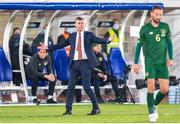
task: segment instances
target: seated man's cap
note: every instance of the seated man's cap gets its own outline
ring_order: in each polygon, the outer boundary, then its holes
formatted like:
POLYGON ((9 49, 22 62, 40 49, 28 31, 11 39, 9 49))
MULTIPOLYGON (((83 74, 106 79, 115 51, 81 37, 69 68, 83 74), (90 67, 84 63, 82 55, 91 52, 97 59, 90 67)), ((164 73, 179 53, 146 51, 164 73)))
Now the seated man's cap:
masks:
POLYGON ((48 47, 44 45, 41 45, 36 48, 39 50, 48 50, 48 47))

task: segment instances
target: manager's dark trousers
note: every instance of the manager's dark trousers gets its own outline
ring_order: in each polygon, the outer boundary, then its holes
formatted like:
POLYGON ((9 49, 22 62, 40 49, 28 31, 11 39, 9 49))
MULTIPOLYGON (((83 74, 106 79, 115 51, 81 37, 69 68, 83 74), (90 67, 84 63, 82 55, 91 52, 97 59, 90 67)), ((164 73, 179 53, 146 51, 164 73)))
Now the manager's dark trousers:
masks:
POLYGON ((73 61, 71 66, 70 69, 70 77, 67 91, 66 102, 66 111, 71 111, 72 109, 73 98, 75 86, 75 82, 79 76, 80 74, 82 77, 82 84, 85 91, 88 96, 89 96, 93 106, 93 108, 97 109, 98 107, 97 101, 94 93, 90 87, 91 75, 91 69, 89 65, 87 60, 82 60, 80 61, 73 61))

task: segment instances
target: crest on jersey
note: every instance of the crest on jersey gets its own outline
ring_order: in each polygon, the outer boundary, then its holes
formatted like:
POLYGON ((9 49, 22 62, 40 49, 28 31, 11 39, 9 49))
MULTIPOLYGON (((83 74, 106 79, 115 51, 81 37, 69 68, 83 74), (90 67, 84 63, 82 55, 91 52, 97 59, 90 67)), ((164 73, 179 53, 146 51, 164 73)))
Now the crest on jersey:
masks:
POLYGON ((161 37, 165 37, 166 35, 166 30, 164 29, 159 30, 161 31, 161 37))

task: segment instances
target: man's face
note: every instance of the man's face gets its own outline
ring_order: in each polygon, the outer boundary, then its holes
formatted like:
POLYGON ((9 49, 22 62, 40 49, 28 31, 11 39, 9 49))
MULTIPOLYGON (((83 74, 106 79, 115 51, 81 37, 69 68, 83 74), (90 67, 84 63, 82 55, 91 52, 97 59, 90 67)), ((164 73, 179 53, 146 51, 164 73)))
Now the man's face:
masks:
POLYGON ((118 30, 119 28, 119 24, 118 20, 115 20, 114 22, 113 29, 118 30))
POLYGON ((21 30, 20 29, 16 29, 14 33, 15 34, 20 34, 21 32, 21 30))
POLYGON ((119 21, 117 20, 113 22, 115 23, 113 24, 118 24, 119 26, 119 21))
POLYGON ((98 76, 101 78, 103 78, 104 74, 102 73, 98 73, 98 76))
POLYGON ((42 49, 38 51, 38 54, 41 59, 44 59, 48 54, 46 50, 44 49, 42 49))
POLYGON ((75 25, 77 31, 80 32, 84 30, 84 20, 76 20, 75 25))
POLYGON ((163 10, 157 9, 153 10, 151 13, 152 21, 156 23, 159 23, 161 19, 161 18, 163 15, 163 10))
POLYGON ((94 45, 93 49, 95 52, 100 53, 101 51, 101 44, 99 44, 95 46, 94 45))

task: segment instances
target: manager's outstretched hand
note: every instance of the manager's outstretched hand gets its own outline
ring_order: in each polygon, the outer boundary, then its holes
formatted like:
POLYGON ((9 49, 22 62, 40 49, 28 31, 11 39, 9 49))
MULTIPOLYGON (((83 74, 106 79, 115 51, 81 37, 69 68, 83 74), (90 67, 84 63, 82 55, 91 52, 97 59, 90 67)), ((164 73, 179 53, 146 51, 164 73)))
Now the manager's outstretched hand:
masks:
POLYGON ((112 37, 111 35, 108 39, 108 41, 112 42, 114 40, 115 36, 114 34, 112 37))

